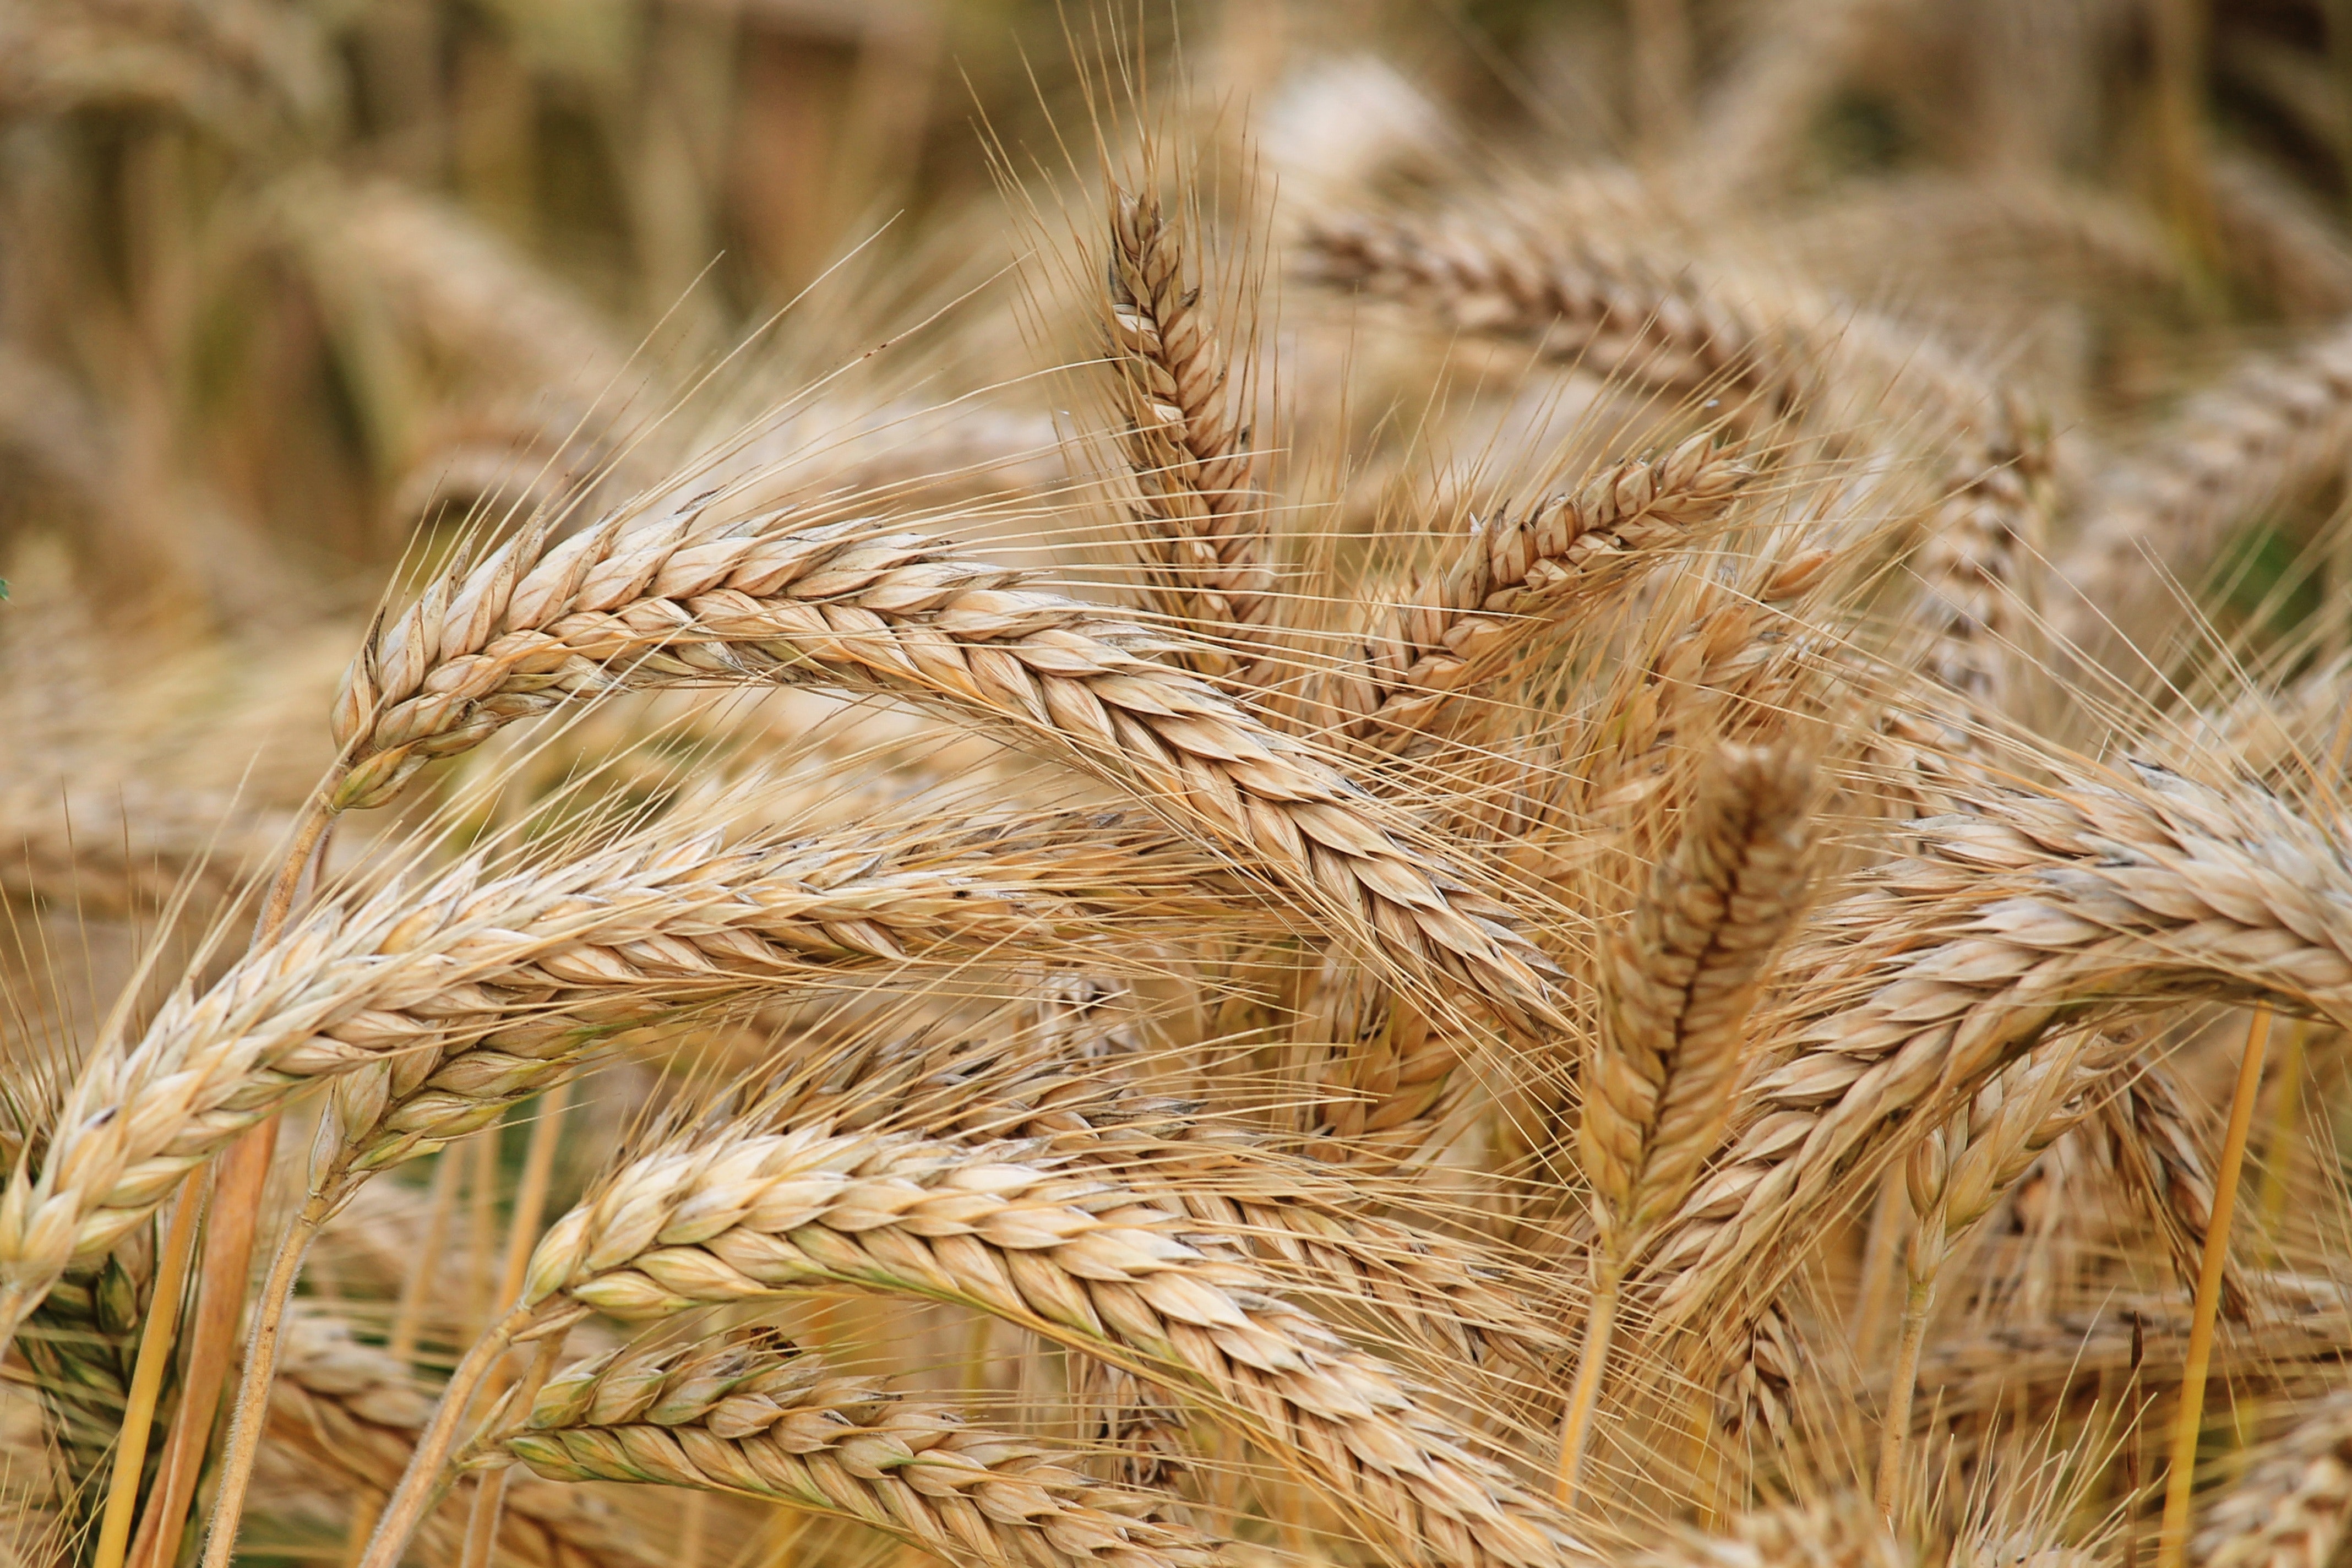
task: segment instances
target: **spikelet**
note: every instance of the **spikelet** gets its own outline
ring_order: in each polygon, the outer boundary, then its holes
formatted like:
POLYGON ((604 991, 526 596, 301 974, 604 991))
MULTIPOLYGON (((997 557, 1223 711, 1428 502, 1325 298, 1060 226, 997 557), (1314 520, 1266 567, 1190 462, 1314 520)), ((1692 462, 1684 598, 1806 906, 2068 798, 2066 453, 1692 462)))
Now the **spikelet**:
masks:
POLYGON ((1543 957, 1502 922, 1503 912, 1416 851, 1358 789, 1303 743, 1276 731, 1208 685, 1145 656, 1172 648, 1165 637, 1077 600, 1020 587, 1024 574, 946 552, 927 536, 887 533, 856 520, 807 529, 787 512, 738 522, 703 499, 631 530, 623 516, 556 545, 534 531, 499 546, 469 571, 440 579, 414 607, 377 634, 348 676, 335 714, 348 767, 332 797, 339 809, 383 802, 429 759, 467 750, 504 725, 578 695, 624 687, 775 680, 898 692, 984 721, 1129 785, 1218 847, 1238 851, 1360 933, 1371 951, 1444 970, 1506 1010, 1540 1019, 1546 1009, 1543 957))
POLYGON ((1369 1527, 1398 1531, 1412 1559, 1464 1564, 1552 1564, 1573 1545, 1549 1510, 1423 1407, 1386 1365, 1335 1339, 1317 1320, 1270 1294, 1255 1269, 1210 1258, 1181 1239, 1185 1224, 1108 1182, 1018 1163, 1017 1149, 946 1145, 912 1139, 831 1136, 820 1126, 777 1135, 723 1126, 632 1163, 549 1229, 530 1260, 523 1304, 543 1312, 562 1303, 636 1319, 826 1284, 961 1301, 1189 1393, 1206 1411, 1278 1450, 1295 1431, 1334 1461, 1314 1480, 1369 1527))
POLYGON ((1398 747, 1436 726, 1441 709, 1475 694, 1538 642, 1547 624, 1570 612, 1578 598, 1610 583, 1613 568, 1687 538, 1723 513, 1752 474, 1746 463, 1703 435, 1692 437, 1662 458, 1627 460, 1597 469, 1575 491, 1549 498, 1522 512, 1472 519, 1470 531, 1398 605, 1383 609, 1351 667, 1324 679, 1318 707, 1336 727, 1398 747))
POLYGON ((1826 963, 1817 982, 1828 1001, 1797 1034, 1802 1048, 1758 1081, 1718 1169, 1685 1205, 1661 1244, 1659 1267, 1678 1272, 1662 1294, 1662 1313, 1686 1316, 1763 1260, 1760 1249, 1836 1193, 1868 1152, 1900 1148, 1912 1107, 1956 1104, 2053 1027, 2078 1018, 2106 995, 2117 1014, 2173 984, 2238 995, 2269 995, 2335 1014, 2352 1008, 2352 932, 2336 914, 2333 881, 2349 876, 2342 847, 2265 792, 2246 786, 2223 794, 2142 763, 2128 787, 2083 786, 2063 795, 1997 797, 1983 816, 1932 819, 1917 827, 1927 858, 1885 872, 1880 886, 1823 913, 1829 930, 1853 933, 1858 965, 1826 963))

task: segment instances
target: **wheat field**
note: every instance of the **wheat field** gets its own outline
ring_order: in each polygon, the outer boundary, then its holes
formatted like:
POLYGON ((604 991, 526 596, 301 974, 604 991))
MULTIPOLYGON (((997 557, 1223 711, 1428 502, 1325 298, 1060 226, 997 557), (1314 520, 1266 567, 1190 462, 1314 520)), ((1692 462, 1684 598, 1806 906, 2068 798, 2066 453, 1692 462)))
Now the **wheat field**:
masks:
POLYGON ((2352 7, 2335 0, 1210 0, 1163 6, 919 0, 0 0, 0 1567, 645 1568, 2335 1568, 2352 1552, 2352 7))

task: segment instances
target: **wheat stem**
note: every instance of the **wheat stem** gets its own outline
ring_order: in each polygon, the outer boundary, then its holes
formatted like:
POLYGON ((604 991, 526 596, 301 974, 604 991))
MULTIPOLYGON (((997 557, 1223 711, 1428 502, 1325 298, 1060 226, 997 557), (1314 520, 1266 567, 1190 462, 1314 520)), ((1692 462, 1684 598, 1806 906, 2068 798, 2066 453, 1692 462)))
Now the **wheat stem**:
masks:
POLYGON ((195 1173, 184 1179, 168 1226, 129 1391, 100 1533, 92 1560, 95 1568, 121 1568, 128 1544, 153 1414, 170 1357, 182 1298, 184 1292, 203 1199, 204 1177, 195 1173))
POLYGON ((1914 1275, 1908 1284, 1894 1368, 1891 1375, 1873 1499, 1883 1516, 1892 1524, 1906 1446, 1922 1348, 1934 1296, 1935 1274, 1914 1275))
POLYGON ((332 1205, 323 1194, 314 1194, 293 1219, 272 1260, 247 1339, 242 1373, 235 1399, 201 1568, 229 1568, 266 1418, 268 1390, 278 1364, 285 1315, 303 1262, 319 1230, 332 1213, 332 1205))
POLYGON ((1556 1468, 1555 1495, 1563 1510, 1572 1510, 1577 1502, 1585 1451, 1608 1361, 1622 1283, 1622 1268, 1596 1262, 1596 1275, 1576 1373, 1562 1421, 1556 1468))
POLYGON ((176 1561, 224 1389, 232 1368, 236 1332, 244 1312, 246 1289, 278 1129, 274 1115, 235 1142, 215 1173, 200 1281, 179 1403, 175 1410, 163 1467, 141 1523, 135 1555, 142 1568, 168 1568, 176 1561))
POLYGON ((2170 1450, 2164 1510, 2158 1549, 2157 1568, 2180 1568, 2187 1548, 2197 1446, 2201 1428, 2205 1389, 2220 1307, 2235 1198, 2258 1094, 2272 1022, 2271 1007, 2257 1006, 2250 1019, 2231 1103, 2227 1132, 2216 1171, 2216 1186, 2170 1450))
POLYGON ((442 1470, 457 1439, 459 1426, 480 1387, 521 1333, 532 1328, 538 1315, 534 1308, 518 1306, 477 1340, 451 1374, 430 1422, 419 1436, 408 1466, 386 1504, 358 1568, 395 1568, 438 1489, 442 1470))

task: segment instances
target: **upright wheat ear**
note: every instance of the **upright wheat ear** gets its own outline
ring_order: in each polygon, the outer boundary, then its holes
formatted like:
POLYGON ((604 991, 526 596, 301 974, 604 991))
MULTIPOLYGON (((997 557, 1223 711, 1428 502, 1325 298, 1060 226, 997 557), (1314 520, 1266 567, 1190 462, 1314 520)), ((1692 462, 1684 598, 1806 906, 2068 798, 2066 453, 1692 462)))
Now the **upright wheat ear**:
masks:
POLYGON ((1624 1279, 1661 1225, 1686 1197, 1708 1155, 1718 1146, 1751 1045, 1747 1025, 1767 965, 1794 922, 1809 881, 1812 773, 1809 762, 1790 752, 1727 747, 1709 760, 1676 844, 1654 873, 1642 903, 1604 946, 1602 1027, 1588 1078, 1579 1146, 1591 1190, 1595 1229, 1592 1302, 1581 1356, 1563 1423, 1558 1487, 1563 1503, 1573 1502, 1624 1279))
MULTIPOLYGON (((1227 358, 1213 332, 1198 283, 1189 280, 1180 232, 1165 219, 1156 194, 1115 194, 1108 273, 1111 342, 1126 456, 1142 498, 1136 517, 1151 568, 1158 608, 1201 632, 1255 626, 1267 618, 1275 576, 1265 562, 1264 498, 1256 494, 1244 411, 1235 406, 1248 388, 1230 386, 1227 358)), ((1203 647, 1184 656, 1207 674, 1229 674, 1239 662, 1224 651, 1203 647)))

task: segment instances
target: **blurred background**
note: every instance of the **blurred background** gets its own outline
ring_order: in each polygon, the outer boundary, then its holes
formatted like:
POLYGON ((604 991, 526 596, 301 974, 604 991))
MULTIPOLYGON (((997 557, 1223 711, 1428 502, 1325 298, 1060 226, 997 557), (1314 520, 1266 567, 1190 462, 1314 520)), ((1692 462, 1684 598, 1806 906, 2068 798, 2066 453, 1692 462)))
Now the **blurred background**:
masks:
MULTIPOLYGON (((933 512, 974 493, 1060 512, 1108 415, 1086 370, 1102 177, 1150 121, 1233 252, 1214 267, 1231 304, 1259 289, 1272 479, 1346 532, 1479 465, 1504 478, 1556 470, 1647 426, 1640 395, 1612 407, 1598 378, 1359 306, 1297 276, 1285 246, 1318 213, 1447 205, 1460 192, 1717 275, 1787 279, 1927 332, 2023 386, 2049 423, 2061 516, 2115 456, 2166 440, 2166 416, 2252 354, 2292 348, 2352 309, 2352 4, 2345 0, 1282 0, 1092 5, 1062 0, 0 0, 0 838, 11 845, 0 889, 99 902, 80 814, 166 892, 228 816, 298 802, 326 755, 320 716, 369 607, 467 522, 562 500, 583 519, 720 445, 781 497, 824 489, 933 512)), ((2237 523, 2211 613, 2293 629, 2343 576, 2339 452, 2237 523)))
MULTIPOLYGON (((2352 301, 2352 270, 2333 249, 2352 149, 2352 6, 2327 0, 1272 0, 1093 7, 1032 0, 7 0, 0 5, 0 557, 43 535, 72 555, 76 578, 116 609, 238 625, 371 598, 421 519, 522 477, 592 469, 622 429, 617 386, 648 410, 846 254, 859 283, 829 295, 823 313, 877 331, 992 274, 1015 248, 986 153, 992 136, 1021 176, 1063 162, 1055 131, 1086 132, 1075 60, 1111 44, 1259 137, 1293 185, 1329 169, 1366 175, 1398 139, 1452 140, 1456 159, 1555 169, 1657 154, 1706 163, 1740 205, 1803 213, 1826 194, 1910 176, 2056 178, 2169 227, 2149 267, 2187 267, 2196 285, 2096 346, 2115 362, 2102 390, 2141 396, 2137 338, 2178 336, 2180 321, 2323 315, 2352 301), (1759 148, 1738 114, 1780 118, 1794 144, 1759 148)), ((1977 289, 2003 260, 1949 222, 1904 239, 1886 201, 1808 237, 1864 292, 1911 267, 1910 296, 1977 289)), ((744 358, 786 354, 787 328, 744 358)), ((824 368, 811 345, 790 374, 824 368)))

